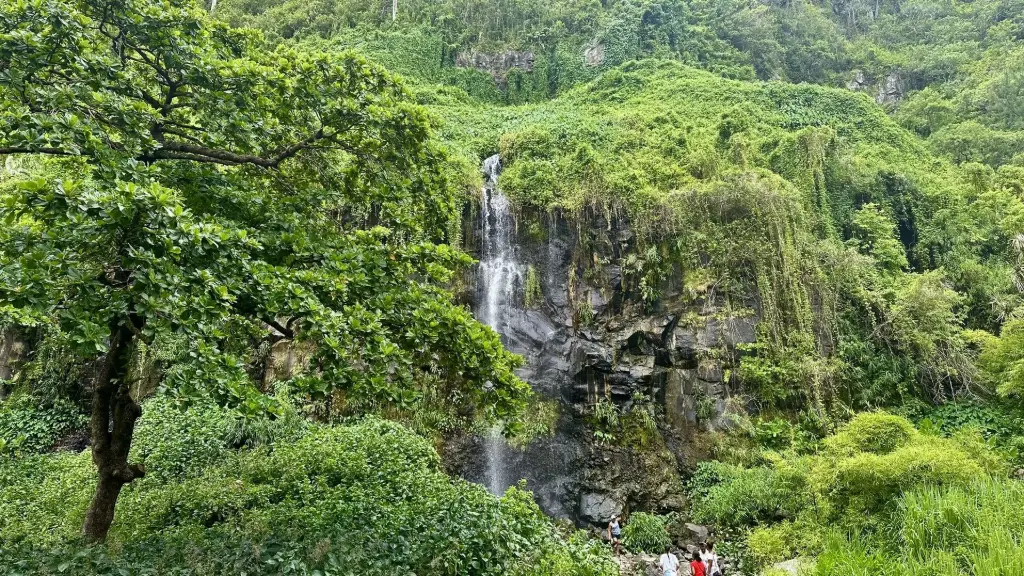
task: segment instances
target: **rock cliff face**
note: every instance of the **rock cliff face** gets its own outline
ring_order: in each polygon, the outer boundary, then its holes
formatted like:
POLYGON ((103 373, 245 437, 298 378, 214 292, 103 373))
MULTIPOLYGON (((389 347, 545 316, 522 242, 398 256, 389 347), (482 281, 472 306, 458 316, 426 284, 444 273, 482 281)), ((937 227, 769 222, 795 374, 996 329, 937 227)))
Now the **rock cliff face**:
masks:
POLYGON ((0 400, 5 399, 9 393, 7 382, 13 378, 25 355, 27 344, 23 335, 13 328, 0 330, 0 400))
POLYGON ((856 70, 851 79, 847 84, 847 88, 854 91, 860 91, 872 94, 879 105, 890 106, 898 103, 903 97, 905 93, 905 85, 902 75, 897 71, 892 71, 883 78, 876 80, 868 78, 862 70, 856 70))
POLYGON ((531 52, 525 52, 509 51, 497 53, 486 53, 473 51, 458 54, 456 58, 456 66, 462 68, 474 68, 486 72, 492 76, 500 87, 505 88, 508 72, 514 68, 529 72, 533 70, 535 55, 531 52))
MULTIPOLYGON (((652 308, 645 308, 624 280, 621 263, 637 246, 626 218, 597 211, 570 216, 560 213, 515 213, 513 238, 518 266, 528 272, 510 277, 508 302, 495 326, 509 349, 526 357, 520 374, 541 397, 556 402, 560 410, 555 434, 519 450, 505 445, 498 454, 485 448, 484 438, 461 438, 448 445, 447 458, 453 471, 483 484, 498 458, 506 486, 524 478, 546 512, 582 523, 604 524, 613 514, 631 510, 670 511, 684 509, 683 476, 703 456, 692 440, 699 431, 729 426, 739 384, 733 370, 742 351, 738 345, 754 342, 756 318, 729 316, 714 301, 681 302, 679 281, 668 280, 662 291, 664 298, 652 308), (653 426, 638 433, 624 424, 607 426, 596 413, 598 404, 612 405, 623 422, 638 409, 654 413, 653 426)), ((476 204, 466 209, 466 249, 478 257, 486 250, 488 224, 480 216, 494 211, 476 204)), ((465 298, 478 311, 486 283, 478 271, 465 298)))

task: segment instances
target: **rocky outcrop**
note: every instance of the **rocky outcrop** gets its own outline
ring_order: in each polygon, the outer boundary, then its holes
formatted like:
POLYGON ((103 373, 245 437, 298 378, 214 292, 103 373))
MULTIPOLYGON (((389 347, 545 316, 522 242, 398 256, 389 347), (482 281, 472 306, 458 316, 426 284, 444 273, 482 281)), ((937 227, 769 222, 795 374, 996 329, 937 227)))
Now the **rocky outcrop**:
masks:
POLYGON ((880 80, 869 78, 862 70, 855 70, 852 79, 847 83, 847 88, 854 91, 860 91, 873 95, 877 103, 881 105, 894 105, 904 98, 905 90, 905 83, 899 71, 892 71, 880 80))
MULTIPOLYGON (((583 524, 601 526, 616 514, 639 510, 665 512, 686 510, 682 480, 701 457, 693 435, 731 426, 730 414, 743 408, 735 397, 741 386, 734 372, 743 344, 755 341, 756 316, 733 312, 718 301, 683 298, 678 276, 659 288, 665 296, 653 309, 646 309, 624 279, 620 262, 637 247, 626 218, 599 212, 568 216, 555 212, 517 214, 516 260, 538 274, 542 298, 533 306, 526 306, 522 277, 513 279, 511 306, 504 312, 499 331, 507 348, 526 357, 526 364, 519 373, 541 397, 558 402, 560 415, 555 435, 518 450, 507 446, 502 456, 510 478, 524 478, 544 511, 583 524), (652 404, 657 427, 641 439, 600 436, 593 417, 597 402, 611 402, 621 415, 629 415, 639 401, 652 404)), ((486 468, 481 439, 459 438, 448 446, 445 457, 451 470, 471 480, 483 482, 486 468)), ((481 244, 479 210, 467 209, 464 246, 474 254, 481 244)), ((482 302, 481 282, 471 280, 464 300, 471 304, 482 302)))
POLYGON ((8 327, 0 331, 0 400, 5 399, 10 392, 7 386, 6 382, 11 380, 26 355, 26 341, 22 334, 15 328, 8 327))
POLYGON ((599 66, 604 62, 605 56, 605 49, 604 45, 600 43, 597 43, 586 48, 584 52, 584 65, 591 67, 595 67, 599 66))
POLYGON ((507 76, 510 70, 517 69, 527 72, 532 72, 536 56, 531 52, 508 51, 497 53, 488 53, 472 51, 458 54, 455 63, 458 68, 473 68, 490 74, 498 85, 503 88, 507 85, 507 76))
POLYGON ((875 98, 877 103, 884 105, 892 105, 902 100, 905 92, 905 87, 903 79, 899 72, 892 72, 885 77, 883 81, 879 84, 877 93, 875 98))
POLYGON ((869 91, 871 88, 871 84, 862 70, 855 70, 851 79, 847 84, 847 89, 854 91, 869 91))

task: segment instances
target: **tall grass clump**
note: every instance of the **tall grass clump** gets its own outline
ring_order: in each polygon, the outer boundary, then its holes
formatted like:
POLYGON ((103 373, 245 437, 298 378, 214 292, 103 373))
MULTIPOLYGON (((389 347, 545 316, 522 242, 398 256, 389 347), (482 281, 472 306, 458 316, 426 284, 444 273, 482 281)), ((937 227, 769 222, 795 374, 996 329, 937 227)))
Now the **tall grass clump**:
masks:
POLYGON ((1024 548, 1020 539, 1024 533, 1024 484, 1014 480, 981 477, 972 484, 956 486, 927 485, 910 490, 898 501, 890 529, 869 535, 857 532, 845 535, 835 531, 828 538, 824 551, 818 558, 815 573, 820 576, 864 576, 878 574, 890 576, 1013 576, 1024 574, 1024 548))

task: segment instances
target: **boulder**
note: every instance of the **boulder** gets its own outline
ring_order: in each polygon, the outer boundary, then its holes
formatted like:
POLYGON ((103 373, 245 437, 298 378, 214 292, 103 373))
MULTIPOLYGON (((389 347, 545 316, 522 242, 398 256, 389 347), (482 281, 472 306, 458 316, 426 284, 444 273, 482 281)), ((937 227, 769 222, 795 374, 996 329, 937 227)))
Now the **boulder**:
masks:
POLYGON ((579 511, 580 517, 590 522, 597 524, 603 524, 608 522, 615 516, 621 514, 623 508, 622 503, 618 501, 615 497, 609 494, 599 493, 586 493, 581 496, 579 511))
POLYGON ((709 535, 709 531, 707 527, 691 523, 686 523, 685 526, 697 543, 706 541, 709 535))

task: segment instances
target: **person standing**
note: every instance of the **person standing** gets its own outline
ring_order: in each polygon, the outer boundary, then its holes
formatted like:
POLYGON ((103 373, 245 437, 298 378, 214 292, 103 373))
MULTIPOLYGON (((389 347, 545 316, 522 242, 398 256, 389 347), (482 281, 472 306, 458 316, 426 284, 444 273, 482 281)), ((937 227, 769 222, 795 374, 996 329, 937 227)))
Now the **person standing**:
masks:
POLYGON ((621 543, 621 516, 616 515, 608 525, 608 535, 615 554, 617 555, 620 553, 621 543))
POLYGON ((671 553, 669 546, 666 546, 659 560, 659 565, 663 571, 663 576, 678 576, 679 560, 675 555, 671 553))
POLYGON ((692 555, 690 565, 691 576, 707 576, 706 568, 699 552, 695 551, 692 555))
POLYGON ((707 576, 721 576, 722 574, 717 554, 714 550, 714 541, 708 541, 704 547, 704 551, 701 555, 701 558, 704 562, 706 566, 707 576))

